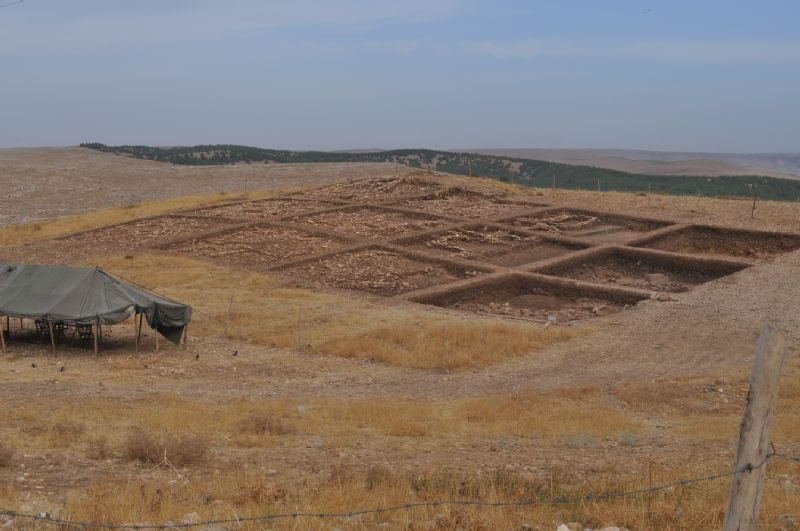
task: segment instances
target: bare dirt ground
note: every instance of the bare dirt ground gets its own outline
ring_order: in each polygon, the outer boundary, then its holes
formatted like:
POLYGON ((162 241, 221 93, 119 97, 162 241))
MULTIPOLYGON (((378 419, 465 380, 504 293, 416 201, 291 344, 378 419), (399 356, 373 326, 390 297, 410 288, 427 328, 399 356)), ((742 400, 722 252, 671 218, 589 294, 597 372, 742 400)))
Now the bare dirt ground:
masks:
POLYGON ((238 192, 256 189, 277 188, 295 188, 299 186, 313 186, 359 176, 392 175, 397 171, 393 164, 283 164, 279 165, 249 164, 204 167, 167 165, 162 163, 127 158, 78 147, 62 148, 24 148, 0 149, 0 178, 6 185, 0 200, 0 225, 18 223, 67 215, 161 198, 220 192, 238 192))
MULTIPOLYGON (((0 248, 0 259, 76 263, 129 254, 132 269, 151 241, 184 238, 156 251, 160 256, 187 255, 229 265, 228 274, 241 276, 244 290, 255 290, 258 278, 242 271, 265 271, 277 263, 327 253, 268 275, 276 301, 265 297, 261 305, 285 305, 291 346, 277 346, 236 336, 226 327, 241 311, 225 294, 202 295, 211 286, 177 270, 153 288, 192 295, 221 310, 199 314, 187 352, 170 346, 155 354, 150 333, 140 354, 133 351, 131 323, 112 328, 97 359, 81 347, 63 347, 57 355, 12 320, 8 355, 0 359, 0 407, 6 412, 0 435, 14 453, 0 469, 0 502, 29 512, 48 511, 123 522, 141 514, 178 521, 193 510, 207 517, 309 507, 327 510, 384 503, 398 494, 373 483, 379 469, 411 481, 413 495, 422 497, 419 480, 440 469, 461 478, 488 477, 502 469, 518 480, 552 485, 563 472, 575 490, 617 487, 607 478, 645 478, 655 468, 655 482, 729 470, 755 339, 766 322, 785 328, 794 339, 800 332, 796 303, 800 298, 800 254, 777 238, 743 239, 750 252, 738 252, 741 240, 722 233, 714 243, 724 256, 756 259, 756 265, 721 276, 608 261, 571 276, 605 286, 610 278, 632 277, 635 287, 672 294, 626 306, 610 299, 509 290, 510 283, 499 283, 495 293, 473 289, 472 313, 385 297, 435 285, 470 282, 473 274, 459 259, 481 260, 498 269, 560 260, 583 247, 508 262, 495 260, 495 246, 516 253, 520 243, 541 244, 541 237, 565 237, 563 225, 513 238, 520 228, 476 225, 475 213, 455 229, 436 230, 396 243, 431 256, 403 255, 394 244, 381 251, 372 240, 345 252, 330 231, 356 242, 369 237, 356 222, 347 230, 336 224, 313 233, 283 221, 299 214, 291 199, 181 213, 184 220, 212 222, 176 230, 165 217, 14 248, 0 248), (545 331, 544 324, 516 319, 575 321, 568 338, 465 370, 447 370, 446 357, 459 347, 457 341, 433 339, 423 347, 444 361, 440 369, 420 369, 376 361, 375 344, 364 338, 359 355, 346 358, 313 347, 313 329, 339 319, 335 309, 344 302, 365 307, 370 319, 404 349, 408 338, 390 335, 405 319, 420 330, 436 318, 452 318, 483 327, 479 314, 545 331), (125 458, 126 434, 134 425, 159 433, 208 437, 210 449, 204 458, 175 469, 125 458), (310 291, 290 289, 304 278, 323 285, 336 305, 310 291), (141 504, 113 513, 117 490, 141 504), (204 234, 243 221, 252 225, 216 234, 204 234), (278 423, 252 428, 257 413, 278 423), (450 266, 431 258, 452 254, 450 266), (100 452, 98 439, 105 438, 110 450, 100 452)), ((580 519, 588 526, 615 524, 640 529, 718 528, 727 483, 718 487, 666 494, 652 503, 641 499, 627 507, 600 503, 542 513, 514 510, 499 516, 441 510, 375 520, 336 521, 343 528, 499 528, 553 529, 556 522, 580 519)), ((748 202, 607 193, 519 190, 443 175, 425 177, 446 186, 470 186, 488 197, 510 192, 504 199, 639 216, 675 224, 715 224, 753 230, 798 231, 800 206, 786 203, 760 203, 752 219, 748 202)), ((24 219, 29 211, 59 215, 123 202, 138 186, 125 179, 141 162, 99 157, 94 175, 107 171, 131 189, 50 210, 50 194, 29 193, 31 183, 11 190, 25 201, 7 219, 24 219)), ((779 450, 799 455, 800 349, 790 340, 775 437, 779 450)), ((763 519, 767 528, 797 529, 784 518, 800 502, 800 469, 788 464, 771 467, 763 519)), ((415 189, 405 181, 374 181, 386 187, 349 194, 345 185, 304 195, 315 200, 401 201, 415 189)), ((63 177, 75 150, 55 151, 43 155, 40 183, 46 182, 48 170, 63 177)), ((175 182, 190 182, 183 169, 152 164, 153 185, 175 171, 175 182)), ((357 338, 363 324, 348 320, 341 325, 357 338)), ((708 254, 706 244, 679 249, 688 253, 708 254)), ((261 184, 284 188, 282 173, 261 184)), ((320 521, 297 521, 298 528, 320 528, 320 521)), ((465 497, 464 491, 442 489, 444 497, 465 497)), ((494 200, 490 200, 486 217, 495 217, 494 200)), ((330 205, 309 203, 308 213, 330 205)), ((360 167, 341 177, 362 176, 360 167)), ((297 177, 301 186, 318 177, 297 177)))

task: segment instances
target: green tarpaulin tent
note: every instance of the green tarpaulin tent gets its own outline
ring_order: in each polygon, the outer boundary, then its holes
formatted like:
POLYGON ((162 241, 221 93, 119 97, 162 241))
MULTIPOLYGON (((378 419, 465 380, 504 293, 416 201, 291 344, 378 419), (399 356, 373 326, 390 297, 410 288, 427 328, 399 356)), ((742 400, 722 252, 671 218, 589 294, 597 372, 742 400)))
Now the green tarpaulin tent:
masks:
POLYGON ((185 327, 191 319, 192 313, 191 307, 153 293, 116 277, 98 267, 93 268, 52 265, 0 264, 0 315, 79 325, 108 325, 120 323, 134 314, 144 314, 148 324, 174 343, 179 344, 185 327))

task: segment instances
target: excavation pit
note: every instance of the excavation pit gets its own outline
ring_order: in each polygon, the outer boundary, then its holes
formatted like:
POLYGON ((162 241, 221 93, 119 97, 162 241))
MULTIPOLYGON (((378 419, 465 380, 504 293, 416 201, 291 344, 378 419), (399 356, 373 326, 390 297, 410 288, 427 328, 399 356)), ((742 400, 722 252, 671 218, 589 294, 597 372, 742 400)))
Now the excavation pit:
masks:
POLYGON ((453 258, 476 261, 483 261, 502 266, 512 267, 552 258, 583 248, 580 244, 565 243, 522 232, 485 225, 476 225, 433 233, 411 240, 404 241, 403 245, 416 249, 436 252, 453 258))
POLYGON ((520 275, 510 275, 488 279, 484 282, 479 279, 472 283, 432 295, 423 295, 411 299, 417 302, 473 313, 496 315, 544 322, 565 323, 608 315, 616 312, 647 297, 618 289, 605 289, 601 287, 578 286, 571 283, 520 275))
POLYGON ((660 253, 648 253, 633 249, 617 248, 601 252, 577 259, 567 259, 561 263, 536 269, 536 272, 588 282, 609 284, 662 292, 684 292, 698 285, 732 274, 745 268, 746 264, 720 260, 711 260, 660 253))
POLYGON ((192 215, 232 219, 237 220, 260 220, 286 216, 334 207, 337 203, 311 200, 306 201, 293 199, 277 198, 257 201, 249 201, 224 205, 208 207, 188 212, 192 215))
POLYGON ((266 225, 256 225, 221 233, 199 239, 185 240, 168 246, 167 250, 174 253, 192 257, 199 257, 236 266, 255 269, 263 269, 277 263, 306 255, 310 255, 327 251, 333 251, 345 245, 344 241, 296 229, 266 225))
POLYGON ((399 205, 408 208, 442 215, 466 218, 479 218, 486 219, 501 216, 511 216, 523 213, 545 205, 530 203, 507 201, 464 189, 453 189, 422 198, 417 198, 404 201, 399 205))
POLYGON ((109 249, 154 246, 190 234, 206 232, 231 226, 233 222, 213 218, 171 215, 155 217, 89 231, 61 238, 58 241, 74 247, 80 247, 87 254, 95 252, 109 253, 109 249))
POLYGON ((505 220, 501 222, 535 231, 567 236, 592 241, 607 243, 621 243, 647 232, 668 226, 669 222, 608 214, 589 211, 564 209, 557 209, 540 212, 505 220))
POLYGON ((363 202, 382 201, 409 196, 432 193, 442 189, 440 185, 427 180, 411 176, 403 177, 371 178, 333 184, 296 195, 306 198, 363 202))
POLYGON ((738 257, 756 261, 764 261, 800 248, 800 235, 794 234, 754 231, 735 229, 725 229, 707 226, 691 226, 686 228, 660 235, 644 241, 640 241, 636 246, 681 253, 693 253, 718 256, 727 256, 738 257))
POLYGON ((307 215, 289 219, 287 222, 299 225, 303 225, 356 238, 367 239, 376 239, 389 238, 432 229, 452 223, 448 220, 432 216, 372 207, 353 207, 345 209, 307 215))
POLYGON ((368 248, 332 255, 280 270, 293 278, 301 285, 312 285, 328 288, 362 291, 384 296, 392 296, 480 275, 483 271, 473 270, 454 264, 421 259, 405 255, 391 250, 379 248, 368 248))

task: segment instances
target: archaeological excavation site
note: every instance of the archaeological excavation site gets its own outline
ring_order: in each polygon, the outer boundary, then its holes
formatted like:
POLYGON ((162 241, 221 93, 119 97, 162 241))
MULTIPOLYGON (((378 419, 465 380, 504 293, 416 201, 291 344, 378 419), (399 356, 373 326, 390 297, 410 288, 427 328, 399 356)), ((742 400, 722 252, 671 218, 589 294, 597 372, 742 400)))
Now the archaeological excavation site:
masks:
POLYGON ((635 308, 641 301, 670 300, 671 294, 680 293, 800 248, 800 235, 693 224, 548 204, 543 199, 497 191, 486 192, 448 185, 423 174, 353 180, 262 200, 241 200, 166 214, 65 236, 50 243, 69 249, 107 249, 132 242, 149 251, 206 260, 224 265, 270 273, 289 285, 319 290, 345 290, 458 311, 563 325, 635 308))

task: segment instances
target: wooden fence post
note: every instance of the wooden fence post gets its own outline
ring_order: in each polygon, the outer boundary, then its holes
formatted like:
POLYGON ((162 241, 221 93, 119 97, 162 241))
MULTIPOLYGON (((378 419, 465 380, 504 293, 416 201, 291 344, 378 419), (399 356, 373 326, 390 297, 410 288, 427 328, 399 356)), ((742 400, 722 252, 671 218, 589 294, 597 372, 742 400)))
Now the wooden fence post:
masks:
POLYGON ((741 420, 735 467, 735 471, 743 471, 733 476, 728 510, 726 514, 723 527, 724 531, 755 531, 757 527, 759 507, 771 442, 770 438, 774 421, 774 410, 777 401, 781 370, 785 351, 785 332, 767 325, 762 331, 757 346, 744 412, 741 420))

